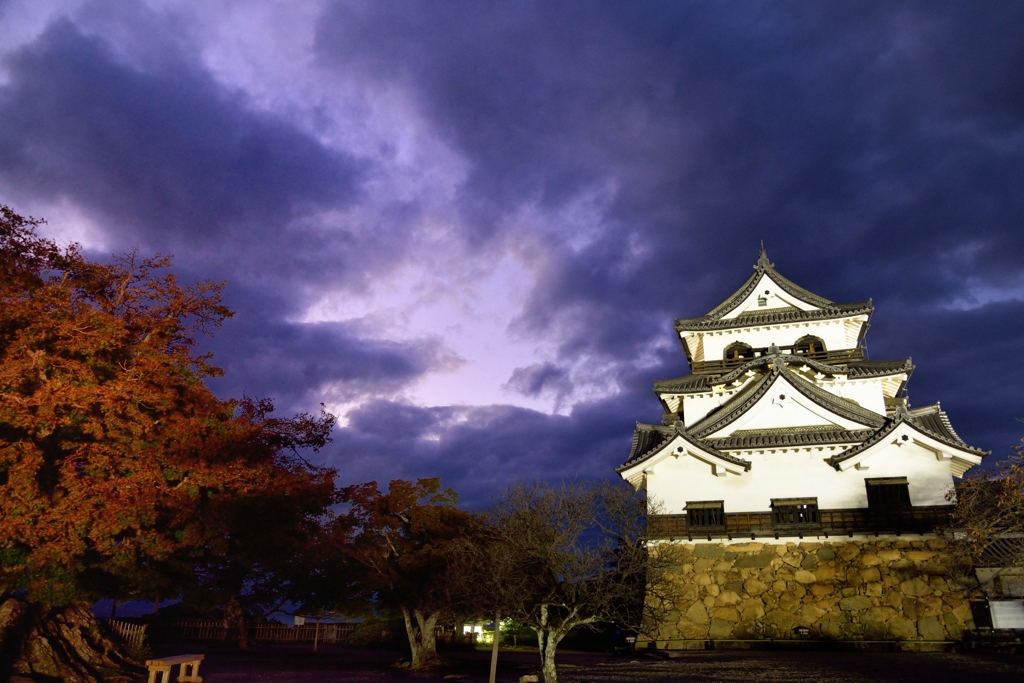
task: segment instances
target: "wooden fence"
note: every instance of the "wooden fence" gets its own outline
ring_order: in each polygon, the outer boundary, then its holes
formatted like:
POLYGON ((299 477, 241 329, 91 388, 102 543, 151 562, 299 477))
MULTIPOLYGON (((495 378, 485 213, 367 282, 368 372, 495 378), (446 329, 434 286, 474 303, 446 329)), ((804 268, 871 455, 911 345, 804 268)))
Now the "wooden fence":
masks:
MULTIPOLYGON (((312 622, 297 626, 274 622, 261 622, 246 623, 246 635, 250 641, 265 642, 313 642, 336 643, 343 642, 355 630, 357 623, 316 623, 312 622)), ((238 632, 236 628, 226 629, 222 621, 214 620, 155 620, 150 622, 152 640, 161 642, 180 641, 199 641, 236 640, 238 632)))
POLYGON ((132 651, 137 651, 141 650, 146 634, 147 624, 135 623, 131 623, 114 619, 107 619, 107 623, 111 629, 127 646, 132 651))
MULTIPOLYGON (((127 621, 98 618, 99 622, 106 624, 131 646, 127 638, 137 637, 139 645, 146 636, 153 642, 225 641, 234 642, 238 637, 237 628, 225 629, 223 621, 204 619, 174 620, 166 619, 134 619, 127 621)), ((316 642, 332 644, 344 643, 357 627, 357 623, 322 623, 308 622, 300 626, 295 626, 278 622, 246 622, 247 640, 254 642, 285 643, 311 643, 316 642)), ((459 642, 470 644, 476 643, 476 633, 465 634, 439 626, 435 633, 438 644, 449 645, 459 642)), ((404 639, 404 632, 397 633, 384 629, 378 635, 385 640, 392 638, 404 639)))

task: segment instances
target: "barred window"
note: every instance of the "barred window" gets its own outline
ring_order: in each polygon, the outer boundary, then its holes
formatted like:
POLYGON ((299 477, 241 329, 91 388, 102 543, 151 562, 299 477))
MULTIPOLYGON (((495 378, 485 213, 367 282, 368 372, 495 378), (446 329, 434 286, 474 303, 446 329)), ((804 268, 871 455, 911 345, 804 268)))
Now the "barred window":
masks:
POLYGON ((724 501, 697 501, 695 502, 687 502, 686 507, 687 520, 689 528, 698 527, 725 527, 724 501))
POLYGON ((818 337, 809 335, 798 339, 794 346, 794 353, 809 356, 813 358, 823 358, 827 357, 826 348, 823 340, 818 337))
POLYGON ((893 477, 889 478, 871 478, 865 479, 869 509, 887 509, 911 506, 908 481, 906 477, 893 477))
POLYGON ((783 526, 811 526, 820 524, 820 518, 816 498, 792 498, 790 499, 772 499, 772 516, 774 525, 783 526))
POLYGON ((754 357, 754 351, 750 345, 740 342, 736 342, 727 346, 724 352, 724 360, 739 363, 754 357))

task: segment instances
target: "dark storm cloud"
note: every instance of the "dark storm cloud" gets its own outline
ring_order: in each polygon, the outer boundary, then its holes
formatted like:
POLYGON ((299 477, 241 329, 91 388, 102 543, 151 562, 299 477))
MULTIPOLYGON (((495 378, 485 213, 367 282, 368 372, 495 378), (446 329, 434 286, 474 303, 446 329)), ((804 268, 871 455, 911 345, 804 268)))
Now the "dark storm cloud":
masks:
POLYGON ((939 401, 960 436, 968 442, 992 450, 994 459, 1008 454, 1009 446, 1018 442, 1024 432, 1024 404, 1019 389, 1024 383, 1024 365, 1016 359, 1024 345, 1024 304, 1018 301, 990 304, 968 311, 936 308, 926 309, 909 306, 884 309, 875 315, 869 339, 873 357, 912 357, 916 368, 909 384, 908 393, 912 405, 921 406, 939 401))
POLYGON ((629 447, 629 439, 634 423, 629 414, 636 401, 636 394, 624 394, 605 402, 578 407, 571 416, 549 415, 511 406, 422 408, 387 401, 371 402, 350 415, 350 425, 336 434, 334 448, 339 455, 330 463, 338 467, 345 482, 375 479, 380 483, 396 478, 441 477, 443 484, 459 491, 461 503, 475 507, 487 504, 494 494, 515 481, 588 479, 614 476, 609 464, 617 464, 629 447))
MULTIPOLYGON (((972 311, 942 308, 981 286, 1021 299, 1020 255, 1024 252, 1024 130, 1024 41, 1024 9, 1017 4, 969 6, 952 3, 779 3, 709 4, 527 3, 501 7, 470 3, 336 3, 321 22, 317 44, 322 63, 408 88, 442 134, 472 162, 460 207, 472 228, 468 239, 485 241, 499 231, 500 217, 527 203, 557 210, 597 187, 613 185, 612 196, 582 247, 553 235, 539 281, 517 329, 558 336, 563 359, 590 352, 626 361, 660 334, 670 339, 670 318, 703 314, 747 279, 761 238, 783 273, 824 296, 846 302, 874 297, 879 312, 868 340, 877 359, 879 349, 914 356, 919 367, 909 392, 943 399, 959 429, 979 445, 1004 453, 1021 429, 1013 418, 1024 415, 1013 386, 991 380, 991 364, 1013 365, 1010 375, 1019 375, 1020 362, 1004 348, 1021 337, 1006 330, 1006 306, 988 305, 972 311)), ((652 397, 632 408, 634 416, 650 419, 658 408, 652 397)), ((671 374, 655 367, 648 380, 671 374)))
MULTIPOLYGON (((597 257, 588 279, 580 269, 553 290, 570 300, 603 298, 612 288, 607 274, 624 259, 621 231, 640 229, 656 253, 638 260, 637 279, 690 287, 692 266, 730 262, 730 274, 737 278, 762 236, 775 251, 799 249, 808 272, 839 256, 871 271, 878 260, 900 259, 904 245, 893 238, 919 239, 914 256, 926 258, 960 243, 970 225, 987 225, 980 261, 1012 268, 1006 247, 1022 247, 1021 231, 1011 230, 1023 207, 1010 189, 1020 183, 1020 144, 1000 149, 1020 123, 1021 10, 1011 5, 984 13, 954 5, 826 4, 813 6, 770 3, 715 8, 699 3, 625 7, 617 4, 525 3, 498 12, 478 3, 337 5, 320 26, 319 45, 324 59, 411 87, 438 125, 475 163, 465 203, 469 212, 490 201, 497 212, 526 199, 557 203, 595 182, 616 178, 621 188, 609 215, 618 225, 603 241, 578 255, 581 262, 597 257)), ((678 288, 668 296, 648 287, 637 293, 678 308, 678 288)), ((701 304, 713 305, 710 291, 701 304)), ((546 298, 540 315, 554 302, 546 298)))
POLYGON ((364 396, 393 392, 438 364, 442 354, 436 342, 404 343, 369 338, 361 331, 343 323, 321 323, 291 324, 252 317, 248 322, 242 320, 232 334, 215 341, 212 346, 225 371, 225 377, 212 383, 216 390, 227 395, 273 396, 282 410, 303 410, 321 400, 347 401, 364 396))
POLYGON ((550 362, 535 364, 515 369, 506 386, 511 389, 526 396, 536 397, 544 393, 550 393, 563 394, 571 391, 572 387, 567 371, 550 362))
POLYGON ((303 132, 271 115, 252 111, 241 95, 223 89, 205 72, 181 59, 145 72, 117 60, 100 39, 84 36, 69 20, 57 20, 35 41, 7 58, 12 81, 0 91, 0 178, 22 192, 42 198, 68 196, 111 220, 110 229, 120 229, 122 239, 155 248, 201 249, 231 239, 277 239, 282 245, 312 248, 316 245, 289 243, 288 235, 266 227, 287 222, 298 208, 342 205, 355 194, 361 165, 352 159, 327 150, 303 132), (253 225, 263 227, 262 234, 252 234, 253 225))
POLYGON ((123 62, 102 40, 84 35, 69 20, 57 20, 39 38, 7 58, 10 82, 0 89, 0 180, 20 193, 38 199, 69 197, 99 220, 107 240, 118 248, 141 244, 144 252, 169 248, 176 252, 175 270, 185 279, 229 279, 225 301, 240 313, 204 346, 216 350, 216 359, 227 371, 227 377, 212 384, 223 395, 273 396, 283 410, 309 409, 322 399, 346 400, 361 393, 390 392, 421 375, 438 361, 437 343, 428 340, 404 343, 385 341, 351 325, 294 323, 287 320, 314 296, 301 286, 304 281, 332 282, 345 277, 345 248, 353 246, 344 234, 331 234, 303 225, 305 211, 347 206, 357 194, 362 163, 328 149, 281 118, 251 110, 244 98, 219 86, 203 69, 173 56, 145 71, 123 62))
MULTIPOLYGON (((650 381, 686 373, 684 357, 672 330, 672 318, 703 315, 749 277, 761 238, 782 274, 837 302, 875 298, 876 312, 868 339, 872 358, 913 356, 918 368, 909 386, 914 406, 941 400, 964 439, 1002 455, 1024 430, 1020 403, 1024 233, 1024 52, 1022 6, 1014 4, 876 3, 400 3, 332 3, 316 26, 315 64, 370 92, 400 91, 426 123, 407 135, 438 136, 466 165, 452 204, 403 188, 382 199, 366 189, 400 145, 384 139, 378 159, 329 148, 284 116, 260 111, 167 40, 153 58, 132 62, 116 36, 144 46, 151 31, 182 31, 187 19, 133 18, 116 30, 86 34, 68 20, 56 20, 41 36, 7 57, 8 84, 0 86, 0 184, 37 201, 68 199, 101 225, 110 244, 173 251, 185 278, 228 279, 227 302, 239 311, 210 346, 229 373, 216 390, 276 397, 287 410, 310 409, 323 398, 364 400, 324 454, 346 481, 440 475, 475 505, 513 478, 605 477, 626 456, 634 420, 660 421, 650 381), (528 397, 569 395, 590 372, 600 376, 608 391, 557 416, 510 406, 415 406, 402 398, 403 389, 451 360, 437 340, 386 341, 374 330, 350 324, 294 322, 316 298, 340 283, 355 288, 402 264, 429 265, 435 256, 415 234, 431 200, 443 205, 444 226, 485 272, 504 249, 521 249, 536 280, 511 334, 557 348, 554 356, 516 369, 507 387, 528 397), (325 213, 359 207, 358 226, 322 220, 325 213)), ((348 114, 325 109, 324 118, 345 129, 348 114)), ((121 10, 110 3, 105 21, 115 29, 121 10)))

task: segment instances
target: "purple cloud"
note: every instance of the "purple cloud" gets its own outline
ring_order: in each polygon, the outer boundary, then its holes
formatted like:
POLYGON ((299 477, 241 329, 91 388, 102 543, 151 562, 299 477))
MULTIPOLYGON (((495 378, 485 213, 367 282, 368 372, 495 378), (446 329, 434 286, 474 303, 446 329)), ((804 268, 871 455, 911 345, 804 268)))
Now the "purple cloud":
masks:
POLYGON ((964 439, 1001 455, 1020 437, 1021 329, 1024 175, 1021 18, 1016 7, 946 3, 762 3, 715 8, 699 3, 523 3, 499 8, 472 2, 326 3, 322 11, 278 11, 273 4, 252 3, 243 16, 220 4, 183 2, 173 15, 96 4, 23 16, 6 7, 12 26, 46 22, 4 53, 0 97, 0 199, 89 225, 50 225, 59 235, 94 234, 106 249, 172 250, 182 276, 229 280, 226 296, 238 314, 209 345, 228 372, 217 391, 275 396, 287 410, 314 408, 320 400, 343 414, 334 446, 322 455, 350 480, 440 475, 476 504, 514 478, 606 477, 625 455, 634 419, 660 419, 650 382, 687 371, 671 319, 704 314, 746 280, 762 238, 781 273, 837 302, 875 298, 876 313, 867 339, 872 358, 913 356, 917 369, 908 391, 915 406, 940 399, 964 439))

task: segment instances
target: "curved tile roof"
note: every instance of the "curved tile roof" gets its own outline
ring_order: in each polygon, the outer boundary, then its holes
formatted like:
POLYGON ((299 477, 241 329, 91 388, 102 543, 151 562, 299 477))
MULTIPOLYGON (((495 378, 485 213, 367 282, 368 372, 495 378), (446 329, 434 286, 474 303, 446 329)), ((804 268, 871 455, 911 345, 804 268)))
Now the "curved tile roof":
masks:
MULTIPOLYGON (((901 424, 907 423, 923 433, 946 445, 983 457, 989 455, 991 451, 986 451, 968 445, 957 437, 953 438, 943 432, 933 431, 926 421, 914 416, 900 404, 894 417, 886 420, 886 425, 872 436, 860 444, 827 459, 828 463, 839 471, 841 463, 862 453, 886 438, 901 424)), ((937 405, 925 408, 933 408, 937 405)))
POLYGON ((688 331, 726 329, 740 327, 747 327, 833 319, 861 314, 871 314, 874 306, 869 302, 842 304, 831 304, 829 308, 807 311, 791 308, 745 314, 729 319, 704 317, 674 320, 676 332, 688 331))
POLYGON ((915 368, 909 357, 901 360, 853 361, 841 364, 831 364, 797 354, 762 355, 723 374, 717 375, 696 375, 692 374, 666 380, 658 380, 654 382, 654 392, 659 393, 697 393, 710 391, 713 385, 727 384, 739 378, 751 369, 758 369, 776 360, 792 365, 805 365, 825 374, 843 374, 851 378, 863 378, 887 376, 904 372, 909 376, 915 368))
POLYGON ((794 428, 790 429, 750 430, 738 431, 727 437, 706 440, 719 450, 762 448, 792 447, 838 444, 856 444, 868 439, 876 432, 872 429, 856 430, 832 429, 805 429, 794 428))
MULTIPOLYGON (((878 429, 886 422, 884 417, 864 408, 853 402, 837 396, 811 383, 788 370, 785 363, 774 363, 771 370, 760 379, 738 393, 731 401, 692 426, 688 432, 701 439, 718 430, 737 419, 754 405, 771 387, 776 378, 784 375, 787 381, 804 396, 827 410, 855 422, 878 429)), ((773 356, 773 358, 784 358, 784 356, 773 356)))
POLYGON ((721 452, 708 442, 696 439, 686 432, 682 422, 677 421, 673 427, 667 428, 648 424, 638 423, 633 439, 634 449, 631 449, 629 458, 616 471, 621 472, 650 458, 662 448, 666 442, 678 436, 695 448, 723 461, 737 465, 749 471, 752 465, 750 461, 721 452), (641 432, 657 432, 665 437, 655 441, 650 434, 641 435, 641 432), (648 439, 646 448, 642 450, 634 447, 648 439))

